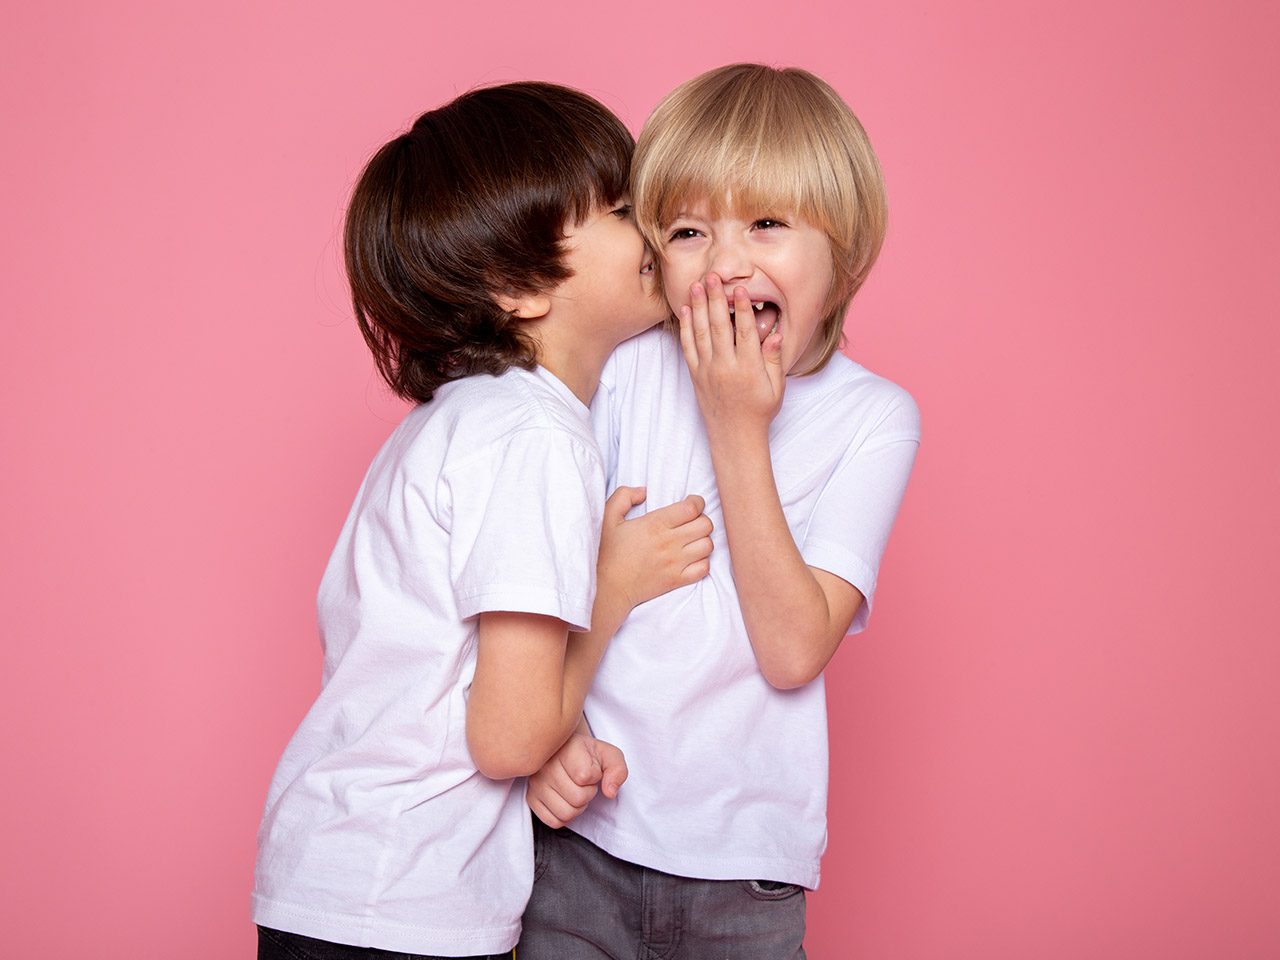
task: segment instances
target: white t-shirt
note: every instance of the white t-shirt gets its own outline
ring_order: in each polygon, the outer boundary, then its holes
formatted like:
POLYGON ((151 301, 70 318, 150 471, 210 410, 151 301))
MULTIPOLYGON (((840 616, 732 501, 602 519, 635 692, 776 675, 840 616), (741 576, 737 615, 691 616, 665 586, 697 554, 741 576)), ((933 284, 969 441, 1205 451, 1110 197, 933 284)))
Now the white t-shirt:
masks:
POLYGON ((466 703, 475 668, 478 614, 498 609, 556 616, 578 631, 589 628, 604 492, 602 467, 587 408, 560 382, 542 368, 469 378, 444 385, 432 401, 411 411, 374 458, 320 584, 318 610, 325 655, 322 691, 284 752, 270 788, 260 833, 253 902, 255 923, 340 943, 422 954, 469 955, 508 951, 516 943, 533 873, 531 826, 522 781, 490 781, 478 772, 466 745, 466 703))
MULTIPOLYGON (((755 660, 738 603, 706 433, 677 339, 659 328, 620 345, 606 367, 591 410, 610 485, 645 485, 648 499, 636 512, 661 507, 694 492, 702 495, 716 528, 709 577, 638 606, 610 643, 584 708, 594 734, 622 748, 631 774, 615 802, 598 797, 570 827, 618 858, 681 876, 711 879, 762 879, 817 887, 820 856, 825 847, 828 762, 825 696, 822 678, 789 692, 769 686, 755 660)), ((815 376, 787 378, 783 406, 769 429, 774 471, 785 516, 806 564, 831 572, 857 587, 865 597, 850 632, 863 630, 873 602, 878 565, 906 486, 920 438, 917 406, 905 391, 838 354, 815 376)))

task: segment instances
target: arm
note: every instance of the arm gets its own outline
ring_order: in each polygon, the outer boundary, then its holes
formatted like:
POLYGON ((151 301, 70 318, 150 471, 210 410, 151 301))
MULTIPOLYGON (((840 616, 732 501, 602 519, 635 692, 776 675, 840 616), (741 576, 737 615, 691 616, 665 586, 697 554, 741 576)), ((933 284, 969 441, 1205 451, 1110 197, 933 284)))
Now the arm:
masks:
POLYGON ((582 704, 605 647, 634 605, 705 576, 708 569, 710 521, 702 514, 703 502, 697 495, 629 521, 625 513, 645 498, 642 489, 619 487, 606 503, 597 570, 597 591, 590 632, 570 633, 562 620, 534 614, 496 611, 481 613, 476 670, 467 706, 467 742, 480 771, 493 780, 533 774, 564 744, 581 718, 582 704))
POLYGON ((785 381, 779 349, 782 335, 775 333, 760 344, 748 298, 736 291, 736 336, 722 284, 714 275, 691 289, 691 304, 681 309, 681 341, 707 429, 722 507, 734 578, 748 635, 761 670, 770 684, 783 689, 801 686, 819 675, 836 651, 863 600, 862 594, 847 581, 805 563, 786 523, 773 474, 768 438, 769 425, 781 406, 785 381))

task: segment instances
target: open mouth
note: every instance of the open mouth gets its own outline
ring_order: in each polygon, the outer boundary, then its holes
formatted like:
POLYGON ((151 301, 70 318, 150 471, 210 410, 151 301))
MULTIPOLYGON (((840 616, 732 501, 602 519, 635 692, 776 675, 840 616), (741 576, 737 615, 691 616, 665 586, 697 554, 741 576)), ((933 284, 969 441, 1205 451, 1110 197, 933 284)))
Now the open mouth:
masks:
MULTIPOLYGON (((768 300, 753 301, 752 306, 756 326, 759 338, 762 343, 772 333, 776 330, 780 319, 780 309, 775 302, 768 300)), ((735 316, 735 308, 732 301, 729 305, 729 312, 731 316, 735 316)))

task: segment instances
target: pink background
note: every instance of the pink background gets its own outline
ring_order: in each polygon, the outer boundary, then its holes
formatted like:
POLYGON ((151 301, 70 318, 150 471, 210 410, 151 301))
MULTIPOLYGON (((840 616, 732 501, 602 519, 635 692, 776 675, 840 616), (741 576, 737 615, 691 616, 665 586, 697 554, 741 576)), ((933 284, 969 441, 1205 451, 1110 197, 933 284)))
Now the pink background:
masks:
POLYGON ((3 473, 5 663, 0 673, 5 849, 0 892, 5 956, 249 957, 254 947, 247 905, 256 826, 271 770, 320 678, 312 601, 320 572, 365 465, 402 411, 381 389, 350 318, 338 264, 340 211, 364 158, 418 113, 478 83, 541 77, 590 90, 637 128, 662 92, 705 68, 743 58, 807 66, 831 80, 865 120, 887 171, 893 222, 884 255, 848 323, 855 356, 913 391, 925 415, 922 453, 885 566, 871 631, 847 645, 831 668, 833 759, 831 836, 822 890, 811 898, 810 956, 911 960, 1270 958, 1280 955, 1280 650, 1274 605, 1280 531, 1276 366, 1280 356, 1280 116, 1275 4, 940 2, 820 5, 645 3, 623 14, 588 5, 225 3, 11 4, 0 44, 5 126, 3 473))

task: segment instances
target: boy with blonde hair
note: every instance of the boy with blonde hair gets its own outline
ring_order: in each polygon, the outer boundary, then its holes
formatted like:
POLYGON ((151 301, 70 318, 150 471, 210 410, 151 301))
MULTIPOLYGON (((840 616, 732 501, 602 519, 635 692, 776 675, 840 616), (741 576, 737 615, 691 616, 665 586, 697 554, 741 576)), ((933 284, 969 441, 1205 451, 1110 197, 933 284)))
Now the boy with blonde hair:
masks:
POLYGON ((676 499, 688 490, 708 491, 706 509, 720 541, 707 578, 635 608, 605 655, 584 708, 588 724, 530 781, 529 804, 552 829, 538 828, 535 890, 525 917, 520 960, 599 958, 803 958, 804 888, 816 888, 826 836, 827 736, 823 670, 845 635, 867 625, 879 563, 919 445, 919 413, 907 392, 838 353, 845 310, 874 263, 884 235, 885 207, 880 169, 861 125, 834 90, 811 73, 745 64, 717 69, 681 85, 658 106, 640 135, 631 174, 640 228, 659 255, 664 292, 679 321, 679 339, 668 330, 649 331, 620 346, 603 373, 592 413, 611 485, 644 483, 656 503, 676 499), (632 776, 615 801, 590 803, 608 766, 606 742, 622 749, 632 776))

